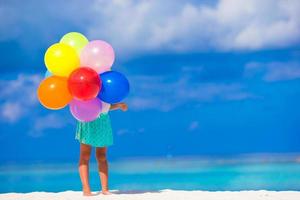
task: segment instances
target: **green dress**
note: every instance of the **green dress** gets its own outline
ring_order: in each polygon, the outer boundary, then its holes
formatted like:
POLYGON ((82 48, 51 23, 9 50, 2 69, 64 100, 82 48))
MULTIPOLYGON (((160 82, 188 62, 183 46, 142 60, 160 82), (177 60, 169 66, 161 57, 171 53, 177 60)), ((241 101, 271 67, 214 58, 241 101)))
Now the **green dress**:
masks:
POLYGON ((110 119, 109 114, 107 114, 101 113, 99 117, 95 120, 90 122, 80 122, 78 121, 77 125, 76 136, 75 138, 81 143, 89 145, 95 147, 104 147, 109 146, 113 144, 113 137, 110 119))

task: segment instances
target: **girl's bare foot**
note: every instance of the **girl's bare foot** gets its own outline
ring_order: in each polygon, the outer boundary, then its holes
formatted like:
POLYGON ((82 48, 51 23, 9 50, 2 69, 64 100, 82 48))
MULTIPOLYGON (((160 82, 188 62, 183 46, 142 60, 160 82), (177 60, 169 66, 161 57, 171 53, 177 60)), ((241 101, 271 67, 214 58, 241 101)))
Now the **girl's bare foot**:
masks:
POLYGON ((84 189, 83 191, 83 195, 86 196, 92 196, 93 195, 89 189, 84 189))
POLYGON ((83 192, 83 196, 92 196, 94 195, 90 192, 83 192))
POLYGON ((105 195, 111 195, 112 193, 108 191, 102 191, 102 194, 105 195))

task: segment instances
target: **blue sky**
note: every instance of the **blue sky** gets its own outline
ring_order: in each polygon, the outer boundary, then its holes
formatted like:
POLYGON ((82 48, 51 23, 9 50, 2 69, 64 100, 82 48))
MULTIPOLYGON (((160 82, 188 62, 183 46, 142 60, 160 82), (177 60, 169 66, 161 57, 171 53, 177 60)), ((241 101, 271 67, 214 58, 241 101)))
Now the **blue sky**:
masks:
POLYGON ((113 111, 111 115, 115 144, 109 150, 109 156, 113 159, 142 156, 228 155, 250 153, 283 153, 300 152, 300 46, 300 18, 299 13, 300 3, 296 0, 286 1, 274 0, 260 1, 256 0, 180 1, 135 1, 131 0, 97 1, 86 2, 82 0, 64 2, 56 1, 29 1, 25 4, 15 1, 0 1, 0 56, 1 81, 0 88, 0 137, 1 147, 0 162, 50 161, 77 161, 79 146, 75 138, 75 122, 67 108, 57 111, 46 110, 38 103, 35 91, 46 69, 43 62, 43 55, 48 47, 59 40, 66 32, 75 31, 83 33, 91 40, 102 39, 111 43, 116 52, 116 60, 112 69, 125 73, 131 85, 131 93, 125 101, 129 104, 129 112, 113 111))

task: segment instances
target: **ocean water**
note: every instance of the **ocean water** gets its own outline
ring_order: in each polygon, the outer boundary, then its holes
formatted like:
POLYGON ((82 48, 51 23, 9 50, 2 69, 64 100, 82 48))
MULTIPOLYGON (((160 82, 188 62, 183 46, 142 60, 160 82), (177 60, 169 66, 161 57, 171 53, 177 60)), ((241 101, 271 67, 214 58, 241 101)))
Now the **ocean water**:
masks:
MULTIPOLYGON (((220 191, 229 190, 233 191, 246 190, 296 190, 300 191, 300 163, 294 160, 286 159, 273 160, 263 159, 223 159, 175 158, 165 158, 161 159, 130 159, 119 161, 113 161, 109 162, 110 169, 109 176, 109 185, 112 190, 130 191, 143 190, 152 191, 164 189, 193 190, 199 190, 220 191)), ((4 165, 0 166, 0 193, 13 192, 26 192, 39 191, 56 192, 68 190, 81 190, 81 186, 77 167, 77 163, 60 163, 56 164, 42 164, 20 165, 4 165)), ((100 189, 100 183, 96 163, 90 164, 90 181, 93 192, 100 189)))

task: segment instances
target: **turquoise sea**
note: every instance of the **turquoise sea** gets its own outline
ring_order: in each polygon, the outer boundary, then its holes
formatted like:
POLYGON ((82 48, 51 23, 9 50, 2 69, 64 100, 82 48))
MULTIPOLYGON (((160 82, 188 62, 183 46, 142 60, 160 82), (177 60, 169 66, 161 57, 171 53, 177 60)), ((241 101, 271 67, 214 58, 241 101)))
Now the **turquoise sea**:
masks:
MULTIPOLYGON (((143 158, 127 159, 109 162, 110 167, 109 178, 110 189, 126 191, 147 190, 173 189, 188 190, 207 190, 211 191, 222 190, 290 190, 296 190, 300 191, 300 162, 295 158, 291 159, 282 157, 274 159, 268 156, 258 157, 249 156, 251 157, 233 158, 169 158, 143 158)), ((38 163, 34 164, 6 164, 0 166, 0 193, 15 192, 26 192, 39 191, 56 192, 68 190, 81 190, 79 175, 77 169, 77 163, 69 163, 49 164, 38 163)), ((91 186, 94 191, 99 190, 100 184, 96 164, 92 163, 90 166, 90 180, 91 186)))

